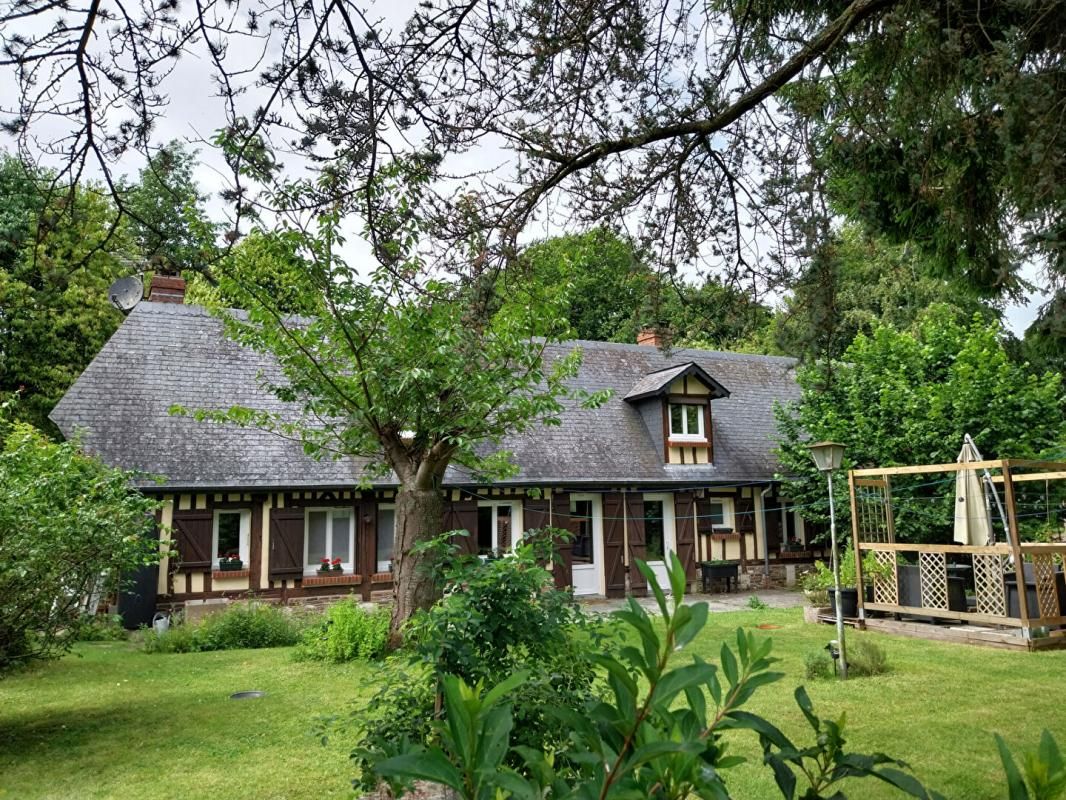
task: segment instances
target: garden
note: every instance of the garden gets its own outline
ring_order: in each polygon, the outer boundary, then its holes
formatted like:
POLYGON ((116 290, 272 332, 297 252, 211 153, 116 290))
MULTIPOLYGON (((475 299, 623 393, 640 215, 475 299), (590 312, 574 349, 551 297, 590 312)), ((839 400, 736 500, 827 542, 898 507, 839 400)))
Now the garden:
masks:
MULTIPOLYGON (((382 664, 376 645, 388 631, 384 618, 346 603, 326 616, 294 615, 267 608, 242 607, 177 635, 173 647, 160 647, 161 637, 143 633, 130 640, 79 643, 67 657, 17 671, 0 682, 0 796, 27 798, 164 798, 192 794, 222 798, 351 796, 357 766, 348 756, 361 743, 363 760, 375 744, 364 731, 392 732, 421 701, 418 688, 431 659, 460 674, 475 667, 486 677, 543 659, 566 659, 573 643, 598 641, 606 649, 622 643, 594 622, 575 637, 555 638, 557 625, 575 621, 565 595, 553 595, 533 614, 516 598, 547 575, 515 558, 476 566, 453 564, 451 578, 464 577, 466 589, 419 620, 419 643, 398 667, 382 664), (516 637, 492 659, 481 659, 474 642, 490 625, 499 640, 516 637), (474 606, 514 610, 513 619, 489 612, 474 620, 461 635, 440 637, 458 617, 469 620, 474 606), (528 653, 521 638, 527 634, 547 640, 546 655, 528 653), (263 645, 282 639, 294 646, 220 649, 235 644, 263 645), (229 695, 251 689, 265 693, 257 699, 232 700, 229 695), (363 730, 351 724, 353 710, 363 730)), ((886 672, 841 683, 832 678, 808 677, 809 665, 831 635, 826 627, 803 624, 800 609, 776 610, 754 606, 748 610, 709 615, 677 661, 686 664, 692 654, 724 668, 723 642, 737 650, 737 629, 753 647, 740 664, 762 660, 765 640, 772 641, 772 669, 782 676, 754 688, 743 712, 763 717, 798 744, 811 743, 811 730, 793 694, 803 684, 818 718, 843 722, 848 753, 883 753, 905 762, 926 787, 949 797, 1007 797, 1007 781, 993 735, 1000 734, 1017 759, 1037 749, 1043 728, 1061 737, 1066 730, 1066 708, 1046 700, 1066 669, 1066 653, 1003 652, 857 632, 851 638, 885 654, 886 672)), ((774 773, 763 765, 759 734, 751 730, 722 730, 716 746, 747 761, 721 770, 732 797, 776 797, 774 773)), ((572 682, 527 683, 517 689, 512 738, 546 736, 532 710, 551 703, 551 693, 578 695, 587 688, 579 671, 556 665, 553 673, 570 675, 572 682)), ((835 787, 862 798, 904 796, 883 781, 848 779, 835 787)), ((685 614, 673 612, 668 625, 659 617, 651 626, 664 640, 675 624, 685 639, 685 614)), ((379 769, 393 755, 375 756, 379 769)))

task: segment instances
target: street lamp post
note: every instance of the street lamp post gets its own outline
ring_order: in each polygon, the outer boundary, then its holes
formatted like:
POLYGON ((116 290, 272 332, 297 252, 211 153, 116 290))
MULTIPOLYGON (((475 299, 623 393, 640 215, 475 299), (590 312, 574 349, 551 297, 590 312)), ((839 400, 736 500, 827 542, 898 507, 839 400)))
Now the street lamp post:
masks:
POLYGON ((835 514, 833 492, 833 471, 840 468, 844 449, 842 444, 827 441, 813 444, 809 446, 817 468, 827 476, 829 497, 831 549, 832 553, 832 568, 834 579, 835 602, 838 649, 838 665, 839 675, 842 680, 847 680, 847 664, 839 563, 835 524, 835 514))

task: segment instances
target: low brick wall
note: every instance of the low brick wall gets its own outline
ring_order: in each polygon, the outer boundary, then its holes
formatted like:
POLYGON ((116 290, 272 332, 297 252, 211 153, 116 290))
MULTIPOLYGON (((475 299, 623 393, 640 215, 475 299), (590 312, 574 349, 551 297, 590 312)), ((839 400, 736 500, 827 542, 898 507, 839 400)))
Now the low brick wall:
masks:
POLYGON ((747 589, 794 588, 802 575, 815 570, 812 564, 785 563, 781 564, 770 563, 768 575, 764 564, 747 564, 747 573, 741 575, 741 587, 747 589))

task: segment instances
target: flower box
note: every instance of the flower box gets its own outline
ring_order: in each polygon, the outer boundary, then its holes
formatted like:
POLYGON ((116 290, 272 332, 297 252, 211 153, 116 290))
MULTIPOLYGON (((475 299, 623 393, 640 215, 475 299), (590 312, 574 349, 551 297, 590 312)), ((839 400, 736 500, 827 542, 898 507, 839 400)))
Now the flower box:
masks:
POLYGON ((242 560, 238 559, 231 559, 229 560, 220 560, 218 567, 218 571, 240 571, 244 570, 244 565, 242 560))
POLYGON ((332 570, 325 574, 320 573, 314 576, 308 576, 303 578, 302 583, 304 587, 321 586, 350 585, 363 583, 361 574, 335 574, 332 570))
POLYGON ((211 572, 213 580, 223 579, 224 580, 229 579, 246 578, 250 577, 250 570, 248 569, 235 570, 231 569, 221 569, 211 572))

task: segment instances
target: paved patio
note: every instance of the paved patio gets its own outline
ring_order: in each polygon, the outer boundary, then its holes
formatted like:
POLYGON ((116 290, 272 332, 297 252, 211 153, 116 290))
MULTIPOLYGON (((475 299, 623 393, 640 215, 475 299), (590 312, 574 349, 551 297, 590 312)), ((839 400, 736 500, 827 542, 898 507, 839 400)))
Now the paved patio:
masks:
MULTIPOLYGON (((768 606, 776 608, 790 608, 803 606, 805 602, 804 596, 799 590, 787 589, 768 589, 756 591, 745 590, 729 593, 716 593, 710 594, 694 593, 686 596, 689 603, 704 601, 708 603, 710 612, 748 610, 750 598, 754 595, 768 606)), ((605 599, 598 598, 583 598, 582 603, 589 612, 606 614, 625 606, 625 600, 620 598, 605 599)), ((648 610, 657 611, 658 607, 654 597, 636 598, 648 610)))

